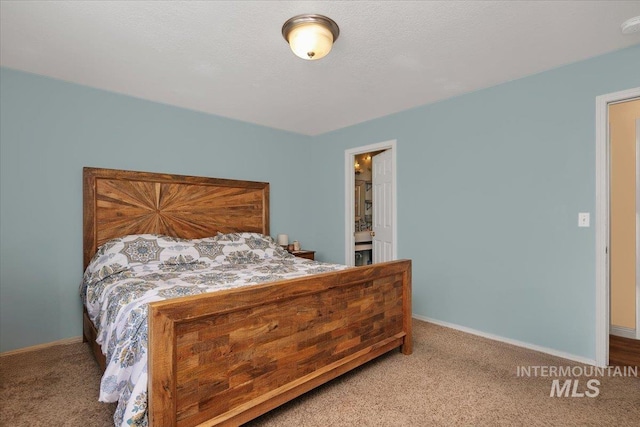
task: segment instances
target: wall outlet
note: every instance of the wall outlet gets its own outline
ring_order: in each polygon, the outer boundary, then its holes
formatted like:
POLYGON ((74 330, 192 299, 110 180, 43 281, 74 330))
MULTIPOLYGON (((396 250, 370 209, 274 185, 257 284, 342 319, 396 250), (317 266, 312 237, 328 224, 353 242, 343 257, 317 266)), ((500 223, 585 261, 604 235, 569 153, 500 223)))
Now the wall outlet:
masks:
POLYGON ((578 226, 581 227, 589 227, 590 225, 590 213, 586 212, 588 213, 579 213, 578 218, 578 226))

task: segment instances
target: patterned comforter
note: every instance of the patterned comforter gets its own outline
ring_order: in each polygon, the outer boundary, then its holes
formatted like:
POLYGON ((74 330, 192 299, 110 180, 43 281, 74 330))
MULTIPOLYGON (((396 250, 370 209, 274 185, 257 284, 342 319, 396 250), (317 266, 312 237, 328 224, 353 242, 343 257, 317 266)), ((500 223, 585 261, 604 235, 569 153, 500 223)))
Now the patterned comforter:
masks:
POLYGON ((98 331, 97 342, 106 356, 107 366, 101 382, 99 401, 119 403, 113 418, 116 426, 147 426, 147 315, 148 303, 165 299, 198 294, 343 269, 340 265, 326 264, 294 257, 283 250, 270 237, 252 233, 232 233, 204 239, 186 240, 157 235, 133 235, 112 240, 101 246, 85 271, 81 295, 90 317, 98 331))

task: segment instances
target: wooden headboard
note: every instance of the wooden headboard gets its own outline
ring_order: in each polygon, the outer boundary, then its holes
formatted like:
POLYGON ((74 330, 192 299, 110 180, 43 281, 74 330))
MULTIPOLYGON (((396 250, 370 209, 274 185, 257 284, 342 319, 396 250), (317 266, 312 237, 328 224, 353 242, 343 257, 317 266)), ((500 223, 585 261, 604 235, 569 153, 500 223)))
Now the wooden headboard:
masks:
POLYGON ((219 232, 225 233, 245 231, 269 234, 269 183, 142 172, 92 168, 84 167, 83 172, 83 237, 84 269, 100 245, 113 238, 134 234, 152 233, 191 239, 212 236, 219 232))

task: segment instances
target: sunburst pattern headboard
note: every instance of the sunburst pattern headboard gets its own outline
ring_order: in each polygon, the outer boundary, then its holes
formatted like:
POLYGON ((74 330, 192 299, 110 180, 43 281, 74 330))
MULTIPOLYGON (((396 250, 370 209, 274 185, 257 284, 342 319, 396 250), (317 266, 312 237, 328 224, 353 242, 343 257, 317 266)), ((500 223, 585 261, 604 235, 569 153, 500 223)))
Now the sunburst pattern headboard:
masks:
POLYGON ((244 231, 269 234, 269 183, 246 181, 94 168, 83 168, 84 224, 83 233, 84 269, 100 245, 113 238, 131 234, 155 233, 190 239, 212 236, 219 232, 226 233, 244 231))

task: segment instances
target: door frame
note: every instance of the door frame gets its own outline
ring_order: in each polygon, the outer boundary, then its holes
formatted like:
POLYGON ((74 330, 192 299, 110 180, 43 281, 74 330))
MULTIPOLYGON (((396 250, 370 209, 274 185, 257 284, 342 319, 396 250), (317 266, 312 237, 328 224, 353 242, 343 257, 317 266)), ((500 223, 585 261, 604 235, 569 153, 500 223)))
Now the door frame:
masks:
POLYGON ((596 281, 596 292, 595 296, 596 320, 595 338, 596 352, 596 366, 608 366, 609 358, 610 297, 609 256, 608 252, 610 229, 610 211, 609 207, 610 199, 610 149, 608 115, 608 105, 627 101, 640 97, 640 87, 630 89, 607 94, 596 97, 596 208, 595 223, 596 263, 595 267, 596 281))
POLYGON ((640 197, 638 194, 640 187, 640 118, 636 120, 636 339, 640 340, 640 197))
POLYGON ((391 150, 392 164, 392 190, 393 194, 392 201, 392 259, 397 259, 397 140, 387 141, 349 149, 345 150, 345 170, 344 168, 345 178, 345 264, 350 267, 355 265, 354 241, 355 225, 355 201, 354 199, 355 189, 354 164, 356 156, 362 154, 374 151, 382 151, 391 150))

